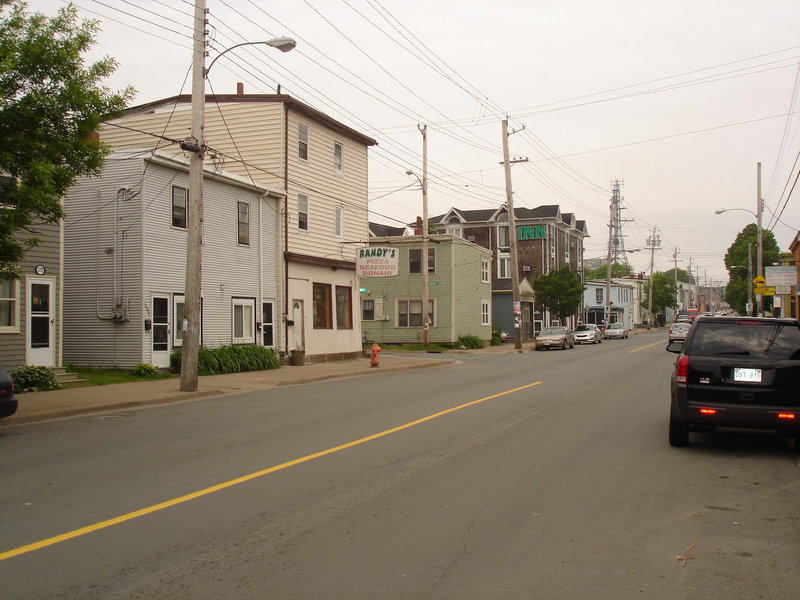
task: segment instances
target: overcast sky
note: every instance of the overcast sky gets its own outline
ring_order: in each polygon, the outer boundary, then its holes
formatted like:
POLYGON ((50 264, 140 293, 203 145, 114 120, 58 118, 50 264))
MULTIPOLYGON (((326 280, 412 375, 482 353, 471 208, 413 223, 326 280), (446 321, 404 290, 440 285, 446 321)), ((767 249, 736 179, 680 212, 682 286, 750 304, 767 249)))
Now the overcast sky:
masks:
MULTIPOLYGON (((452 207, 467 209, 497 207, 505 201, 500 120, 509 118, 511 154, 529 161, 513 165, 512 176, 516 207, 554 204, 588 222, 585 257, 606 256, 611 180, 622 181, 625 246, 636 271, 649 269, 647 242, 655 226, 662 242, 654 261, 657 272, 671 269, 676 251, 679 268, 699 267, 700 281, 727 281, 722 257, 740 230, 756 218, 743 210, 714 215, 719 208, 757 209, 757 163, 762 163, 763 226, 772 230, 782 251, 786 250, 800 228, 800 189, 788 196, 800 168, 798 81, 800 62, 800 0, 605 0, 289 0, 207 0, 212 45, 208 61, 235 44, 287 35, 297 39, 297 49, 286 54, 261 46, 234 49, 219 60, 209 75, 207 92, 234 93, 240 80, 248 93, 273 93, 279 83, 283 91, 379 141, 370 156, 370 220, 398 226, 422 213, 420 188, 406 170, 422 171, 420 125, 428 125, 429 213, 432 217, 452 207)), ((192 0, 78 0, 80 15, 102 21, 96 52, 117 58, 119 70, 106 84, 115 90, 131 84, 137 91, 134 105, 190 91, 192 0)), ((32 0, 28 8, 53 15, 61 0, 32 0)))

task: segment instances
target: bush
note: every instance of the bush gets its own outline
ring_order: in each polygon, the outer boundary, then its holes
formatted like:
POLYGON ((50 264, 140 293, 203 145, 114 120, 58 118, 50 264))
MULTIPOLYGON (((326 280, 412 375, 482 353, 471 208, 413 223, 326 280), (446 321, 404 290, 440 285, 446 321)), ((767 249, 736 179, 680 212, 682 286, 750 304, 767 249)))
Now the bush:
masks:
POLYGON ((502 327, 498 325, 493 327, 491 340, 490 345, 495 346, 503 345, 502 332, 502 327))
POLYGON ((61 389, 54 371, 46 367, 30 366, 22 366, 10 373, 16 389, 34 389, 38 391, 44 391, 61 389))
MULTIPOLYGON (((252 345, 230 345, 211 349, 200 347, 198 353, 198 375, 208 375, 274 369, 279 367, 278 359, 273 349, 252 345)), ((175 373, 179 373, 181 368, 181 349, 173 350, 170 359, 170 370, 175 373)))
POLYGON ((150 377, 158 374, 158 368, 153 365, 146 363, 140 363, 135 366, 133 370, 133 374, 140 377, 150 377))
POLYGON ((463 346, 467 349, 480 349, 484 348, 485 344, 483 340, 480 337, 472 335, 461 335, 458 339, 458 343, 463 346))

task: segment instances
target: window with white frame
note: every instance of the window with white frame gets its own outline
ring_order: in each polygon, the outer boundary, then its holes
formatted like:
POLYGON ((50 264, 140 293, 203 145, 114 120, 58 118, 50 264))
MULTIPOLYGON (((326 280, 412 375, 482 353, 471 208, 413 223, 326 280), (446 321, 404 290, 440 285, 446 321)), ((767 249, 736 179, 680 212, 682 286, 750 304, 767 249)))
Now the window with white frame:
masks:
POLYGON ((0 280, 0 333, 18 333, 20 330, 19 320, 20 298, 20 289, 19 280, 13 279, 0 280))
POLYGON ((510 249, 509 229, 509 225, 498 225, 497 230, 498 250, 506 250, 510 249))
POLYGON ((233 334, 233 344, 251 344, 255 343, 255 299, 233 298, 232 305, 233 320, 232 324, 233 334))
POLYGON ((245 202, 237 202, 237 217, 238 237, 237 235, 238 244, 245 245, 249 245, 250 237, 250 205, 245 202))
POLYGON ((463 237, 463 231, 461 225, 461 220, 457 216, 453 216, 448 219, 446 226, 445 233, 453 235, 459 237, 463 237))
MULTIPOLYGON (((423 327, 422 312, 422 298, 418 299, 398 299, 396 312, 397 318, 397 327, 406 328, 423 327)), ((430 327, 434 327, 436 323, 435 314, 435 298, 429 298, 428 303, 428 321, 430 327)))
POLYGON ((383 307, 383 298, 376 298, 374 299, 362 299, 362 321, 369 321, 384 320, 383 307))
POLYGON ((498 254, 498 278, 502 279, 506 279, 511 277, 511 270, 510 255, 506 254, 498 254))
POLYGON ((340 240, 343 236, 344 222, 344 211, 343 207, 339 206, 334 208, 334 237, 340 240))
POLYGON ((274 302, 270 301, 267 301, 262 303, 262 344, 266 347, 274 347, 274 302))
POLYGON ((344 148, 342 143, 338 142, 334 142, 334 170, 336 174, 342 174, 344 169, 344 148))
POLYGON ((187 211, 188 189, 176 186, 172 186, 171 206, 172 226, 185 229, 187 228, 187 211))
POLYGON ((299 123, 298 126, 298 158, 303 161, 307 161, 309 156, 309 129, 307 124, 299 123))
POLYGON ((308 196, 302 194, 298 194, 298 211, 297 215, 298 221, 298 230, 305 231, 309 231, 309 200, 308 196))
MULTIPOLYGON (((409 273, 414 274, 422 274, 422 248, 411 248, 409 251, 409 273)), ((428 273, 435 273, 435 248, 428 247, 428 273)))
POLYGON ((489 310, 490 304, 488 300, 481 300, 481 325, 489 325, 490 321, 489 310))
POLYGON ((603 288, 597 288, 595 289, 596 297, 596 303, 601 304, 603 303, 604 299, 604 292, 603 288))
POLYGON ((490 282, 490 261, 487 259, 481 259, 481 282, 486 283, 490 282))

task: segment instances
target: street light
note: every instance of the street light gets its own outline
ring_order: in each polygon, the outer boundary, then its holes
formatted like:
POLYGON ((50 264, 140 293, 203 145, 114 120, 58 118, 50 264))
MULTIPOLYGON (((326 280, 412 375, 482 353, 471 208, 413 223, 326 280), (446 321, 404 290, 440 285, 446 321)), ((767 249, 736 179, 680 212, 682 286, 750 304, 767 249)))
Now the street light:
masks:
POLYGON ((423 172, 423 177, 421 178, 411 170, 407 170, 405 174, 414 176, 419 182, 422 192, 423 199, 422 234, 422 255, 421 259, 422 291, 423 345, 427 347, 428 341, 429 319, 428 320, 429 284, 428 259, 428 224, 427 191, 427 170, 424 165, 423 172))
POLYGON ((266 44, 285 52, 295 48, 295 41, 289 38, 276 38, 262 42, 245 42, 224 50, 210 63, 209 68, 205 68, 206 32, 206 0, 195 0, 192 75, 191 114, 191 139, 180 144, 182 148, 190 152, 189 185, 187 220, 187 248, 184 315, 186 326, 183 332, 180 386, 180 391, 196 391, 198 386, 198 356, 199 352, 202 275, 203 174, 203 156, 205 149, 204 128, 205 80, 211 67, 218 58, 227 52, 242 45, 266 44))
MULTIPOLYGON (((759 205, 757 214, 746 208, 724 208, 714 211, 718 215, 732 211, 743 211, 755 216, 757 223, 757 274, 761 279, 763 276, 763 236, 761 216, 761 206, 762 200, 759 205)), ((762 295, 758 293, 757 305, 757 313, 760 317, 763 311, 763 302, 762 295)), ((749 273, 748 278, 751 279, 750 285, 752 285, 752 278, 749 273)))

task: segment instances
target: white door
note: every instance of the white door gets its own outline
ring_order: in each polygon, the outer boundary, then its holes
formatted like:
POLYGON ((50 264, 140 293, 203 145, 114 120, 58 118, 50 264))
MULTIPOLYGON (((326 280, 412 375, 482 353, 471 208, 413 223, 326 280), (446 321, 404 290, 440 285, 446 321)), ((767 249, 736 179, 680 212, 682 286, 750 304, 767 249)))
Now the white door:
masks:
POLYGON ((27 365, 51 367, 55 365, 54 354, 55 338, 55 320, 54 283, 53 279, 37 278, 27 278, 27 326, 26 330, 27 358, 27 365))
POLYGON ((170 355, 170 325, 169 314, 170 300, 169 296, 153 296, 152 301, 152 325, 151 329, 152 343, 152 355, 151 360, 153 365, 160 368, 168 368, 170 355))
POLYGON ((292 301, 292 307, 293 333, 291 350, 300 348, 305 349, 304 335, 303 304, 303 300, 296 299, 292 301))

